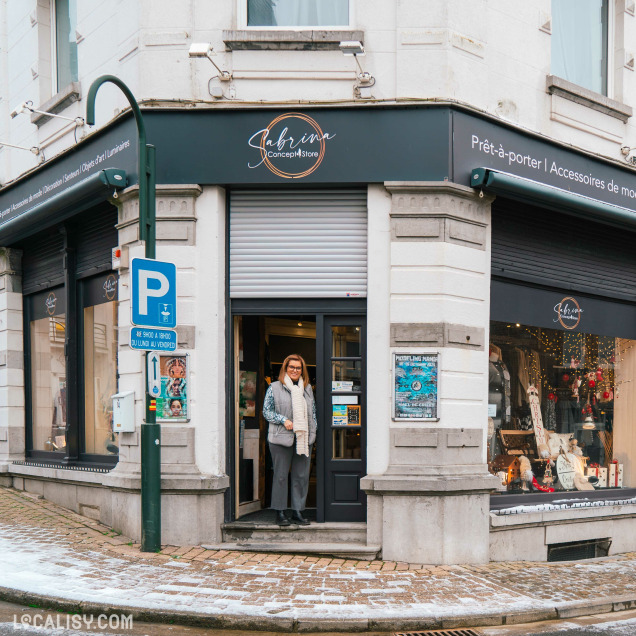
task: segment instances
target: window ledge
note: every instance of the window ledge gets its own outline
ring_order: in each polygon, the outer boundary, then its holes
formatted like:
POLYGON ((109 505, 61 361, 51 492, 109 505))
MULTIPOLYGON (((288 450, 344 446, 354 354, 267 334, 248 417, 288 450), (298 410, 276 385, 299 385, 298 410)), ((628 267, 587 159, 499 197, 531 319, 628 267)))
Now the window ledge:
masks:
POLYGON ((546 79, 546 88, 549 93, 588 107, 618 119, 626 123, 633 113, 633 109, 629 106, 600 94, 553 75, 549 75, 546 79))
MULTIPOLYGON (((81 99, 80 86, 80 82, 73 82, 49 99, 37 107, 37 110, 45 111, 50 113, 57 114, 64 110, 73 103, 81 99)), ((39 127, 51 119, 50 116, 37 113, 31 113, 31 122, 39 127)))
POLYGON ((350 40, 356 40, 363 42, 364 32, 360 30, 322 30, 318 29, 300 30, 229 30, 223 31, 223 39, 227 50, 231 51, 240 50, 338 50, 341 41, 350 40))

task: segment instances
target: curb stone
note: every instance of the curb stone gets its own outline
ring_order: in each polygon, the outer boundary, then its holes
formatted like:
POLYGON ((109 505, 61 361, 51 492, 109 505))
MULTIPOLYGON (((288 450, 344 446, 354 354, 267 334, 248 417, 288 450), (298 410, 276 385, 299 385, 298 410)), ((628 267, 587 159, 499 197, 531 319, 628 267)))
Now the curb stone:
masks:
POLYGON ((132 615, 134 620, 144 622, 164 623, 222 629, 263 631, 296 632, 373 631, 426 630, 511 625, 618 612, 636 608, 636 597, 626 596, 560 603, 552 608, 514 612, 507 614, 481 614, 446 617, 433 616, 418 618, 343 619, 299 619, 270 616, 217 615, 205 613, 175 611, 113 605, 70 600, 57 597, 0 587, 0 600, 23 605, 35 605, 44 609, 63 611, 68 613, 101 614, 119 613, 132 615))
POLYGON ((599 599, 591 599, 588 601, 575 601, 567 603, 560 603, 556 605, 557 614, 559 619, 574 618, 596 614, 612 613, 613 609, 613 604, 612 599, 601 598, 599 599))
POLYGON ((554 620, 558 619, 557 612, 557 608, 553 607, 539 610, 533 610, 522 612, 515 612, 503 615, 504 625, 513 625, 525 623, 554 620))

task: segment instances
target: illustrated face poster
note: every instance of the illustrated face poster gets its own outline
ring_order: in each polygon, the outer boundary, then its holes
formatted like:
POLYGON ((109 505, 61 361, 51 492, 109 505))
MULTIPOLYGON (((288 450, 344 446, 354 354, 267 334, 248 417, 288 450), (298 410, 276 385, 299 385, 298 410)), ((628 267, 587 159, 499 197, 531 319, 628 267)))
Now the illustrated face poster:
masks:
POLYGON ((248 371, 239 371, 239 417, 256 417, 256 401, 257 379, 257 373, 248 371))
POLYGON ((438 354, 395 354, 394 363, 394 420, 438 420, 438 354))
POLYGON ((184 355, 160 355, 161 395, 157 400, 157 418, 166 421, 189 421, 187 384, 188 378, 188 358, 184 355))

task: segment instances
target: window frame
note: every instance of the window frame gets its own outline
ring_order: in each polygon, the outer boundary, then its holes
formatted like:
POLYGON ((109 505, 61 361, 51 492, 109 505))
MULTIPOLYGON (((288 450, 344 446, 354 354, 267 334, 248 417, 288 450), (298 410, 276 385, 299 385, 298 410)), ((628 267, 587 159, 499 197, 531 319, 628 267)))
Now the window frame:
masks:
MULTIPOLYGON (((77 67, 76 71, 77 77, 64 85, 60 85, 58 71, 58 46, 57 19, 56 10, 58 0, 49 0, 50 24, 50 53, 51 75, 51 95, 54 96, 62 92, 66 87, 70 86, 79 81, 79 54, 77 57, 77 67)), ((79 43, 76 40, 76 45, 79 43)))
MULTIPOLYGON (((117 271, 107 271, 81 278, 76 281, 77 293, 77 345, 76 350, 77 354, 78 382, 79 388, 77 396, 78 403, 77 436, 79 461, 83 463, 98 464, 110 463, 117 464, 118 454, 112 454, 106 453, 102 454, 86 452, 86 403, 85 396, 86 392, 85 335, 85 309, 110 302, 91 304, 87 297, 89 293, 88 286, 101 279, 113 275, 117 278, 118 288, 113 300, 119 304, 119 277, 117 271)), ((119 391, 119 367, 118 359, 115 368, 115 383, 114 394, 119 391)))
MULTIPOLYGON (((572 84, 597 95, 608 98, 614 99, 615 83, 615 70, 614 66, 615 58, 615 51, 617 39, 615 30, 616 28, 616 4, 615 0, 603 0, 607 5, 607 27, 605 49, 603 52, 605 60, 605 92, 596 91, 577 83, 570 79, 557 74, 553 72, 552 45, 552 39, 550 47, 550 71, 549 75, 553 75, 572 84)), ((552 27, 551 37, 554 38, 554 23, 552 27)), ((553 14, 551 19, 554 20, 553 14)))
POLYGON ((327 31, 336 30, 341 31, 354 29, 354 0, 348 0, 348 25, 331 25, 309 26, 262 26, 254 25, 248 26, 247 21, 248 14, 247 7, 248 0, 237 0, 237 28, 242 30, 273 31, 327 31))
MULTIPOLYGON (((118 282, 115 300, 119 301, 119 272, 112 269, 110 261, 87 268, 77 258, 77 248, 85 239, 78 231, 87 216, 79 216, 50 228, 44 232, 58 231, 64 235, 63 264, 59 277, 23 296, 23 332, 25 387, 25 443, 24 450, 26 462, 44 462, 48 464, 73 465, 111 469, 118 463, 119 454, 85 453, 86 422, 84 416, 85 383, 84 338, 84 306, 93 306, 86 302, 86 291, 90 281, 114 275, 118 282), (67 390, 66 395, 66 446, 64 451, 48 451, 34 447, 34 415, 32 371, 33 366, 32 355, 31 323, 34 315, 32 299, 47 294, 52 291, 65 295, 66 330, 64 346, 64 359, 67 390), (63 283, 59 280, 63 274, 63 283)), ((117 364, 115 394, 118 390, 120 377, 117 364)), ((96 209, 90 207, 88 214, 96 209)))

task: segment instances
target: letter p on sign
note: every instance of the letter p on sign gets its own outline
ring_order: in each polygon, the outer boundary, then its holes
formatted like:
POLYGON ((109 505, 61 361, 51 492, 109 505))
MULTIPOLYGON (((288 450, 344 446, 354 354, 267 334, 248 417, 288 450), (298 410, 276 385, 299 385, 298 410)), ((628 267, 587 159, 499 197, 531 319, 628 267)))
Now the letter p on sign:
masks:
POLYGON ((171 263, 149 259, 133 258, 131 264, 131 293, 132 323, 137 326, 161 328, 174 328, 176 324, 176 266, 171 263))

